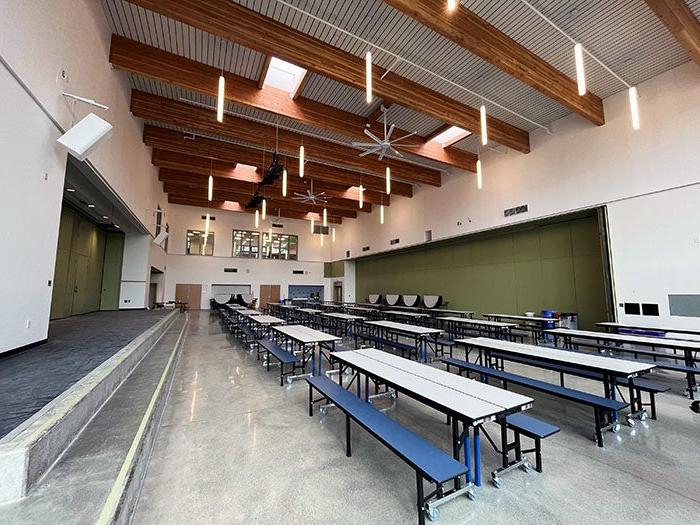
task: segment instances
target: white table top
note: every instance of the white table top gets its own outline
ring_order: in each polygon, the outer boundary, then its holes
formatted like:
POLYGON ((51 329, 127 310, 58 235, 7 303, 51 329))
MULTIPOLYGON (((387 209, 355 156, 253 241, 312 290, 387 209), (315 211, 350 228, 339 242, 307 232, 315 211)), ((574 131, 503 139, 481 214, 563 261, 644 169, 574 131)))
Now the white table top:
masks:
POLYGON ((514 323, 507 323, 498 321, 494 321, 479 319, 474 319, 459 317, 447 316, 449 317, 438 317, 437 320, 451 322, 459 323, 482 326, 487 326, 499 328, 506 328, 517 327, 518 325, 514 323))
POLYGON ((348 321, 360 321, 365 319, 364 317, 345 314, 343 313, 331 312, 329 313, 320 314, 326 317, 335 318, 348 321))
POLYGON ((286 304, 276 303, 272 303, 276 306, 283 308, 292 309, 298 309, 299 307, 300 306, 286 304))
POLYGON ((458 310, 455 310, 437 308, 435 309, 426 309, 426 311, 428 311, 434 314, 446 314, 448 315, 453 314, 462 315, 460 314, 472 315, 476 312, 472 311, 458 310))
POLYGON ((427 335, 443 333, 443 330, 439 329, 425 327, 390 321, 370 321, 365 323, 365 324, 378 326, 389 329, 417 335, 427 335))
POLYGON ((230 309, 234 310, 238 310, 245 309, 245 307, 241 305, 235 304, 226 304, 225 306, 230 309))
POLYGON ((257 310, 247 309, 239 309, 241 310, 236 310, 236 312, 242 315, 249 316, 256 316, 261 315, 261 312, 257 310))
POLYGON ((700 341, 696 341, 681 339, 664 338, 621 334, 593 331, 577 330, 560 328, 548 330, 545 332, 553 335, 610 341, 648 346, 689 350, 700 350, 700 341))
POLYGON ((257 316, 253 316, 252 319, 255 322, 259 324, 267 324, 265 325, 274 324, 283 324, 285 321, 282 319, 273 316, 265 315, 259 315, 257 316))
POLYGON ((345 308, 350 311, 372 312, 376 312, 376 309, 367 307, 351 306, 349 306, 345 308))
POLYGON ((285 325, 272 327, 275 331, 285 335, 292 339, 304 344, 326 342, 339 341, 341 338, 301 325, 285 325))
POLYGON ((322 311, 317 309, 307 308, 299 308, 298 311, 310 314, 314 314, 321 313, 322 311))
POLYGON ((612 322, 601 322, 595 324, 598 326, 620 329, 641 330, 656 331, 670 333, 700 335, 700 329, 690 329, 666 327, 659 327, 639 325, 634 325, 612 322))
POLYGON ((486 317, 495 317, 505 319, 509 319, 527 321, 531 321, 541 323, 549 323, 547 322, 556 323, 560 320, 556 318, 550 318, 535 316, 531 316, 511 314, 496 314, 491 313, 483 315, 486 317))
POLYGON ((455 342, 475 347, 488 349, 519 356, 560 364, 577 366, 589 370, 603 372, 608 372, 626 377, 649 371, 656 365, 635 361, 590 354, 581 353, 568 350, 551 348, 480 337, 471 339, 459 339, 455 342))
POLYGON ((383 305, 382 304, 364 303, 358 303, 357 306, 360 306, 373 308, 375 309, 382 308, 383 305))
POLYGON ((384 315, 393 315, 407 317, 413 317, 417 318, 428 317, 428 314, 414 312, 408 311, 393 310, 384 311, 384 315))
POLYGON ((372 348, 333 354, 338 360, 348 365, 358 367, 406 391, 431 401, 452 412, 459 414, 472 421, 491 420, 504 411, 520 408, 525 409, 530 407, 533 402, 531 398, 438 369, 406 359, 372 348))

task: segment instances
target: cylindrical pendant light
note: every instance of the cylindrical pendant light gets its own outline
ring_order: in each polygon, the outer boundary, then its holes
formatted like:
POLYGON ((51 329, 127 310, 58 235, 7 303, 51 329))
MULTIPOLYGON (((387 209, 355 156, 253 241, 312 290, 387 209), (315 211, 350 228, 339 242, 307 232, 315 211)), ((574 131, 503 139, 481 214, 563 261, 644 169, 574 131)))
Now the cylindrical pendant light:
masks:
POLYGON ((629 87, 629 99, 631 115, 632 127, 634 130, 638 130, 640 127, 640 120, 638 102, 638 93, 636 87, 629 87))
POLYGON ((366 101, 369 105, 373 101, 372 87, 372 56, 371 51, 367 51, 365 59, 366 63, 366 101))
POLYGON ((205 240, 207 236, 208 238, 210 223, 210 214, 208 213, 206 214, 205 223, 205 240))
POLYGON ((225 79, 223 75, 219 76, 218 86, 217 109, 217 122, 223 122, 225 94, 225 79))
POLYGON ((578 89, 578 93, 581 97, 586 94, 586 86, 585 73, 583 51, 582 45, 580 43, 576 43, 574 48, 575 54, 575 61, 576 73, 578 89))
POLYGON ((208 179, 208 201, 212 202, 213 198, 213 177, 211 174, 208 179))
POLYGON ((255 227, 256 229, 259 228, 260 219, 259 218, 259 210, 256 209, 255 212, 255 227))
POLYGON ((324 239, 325 235, 322 233, 321 232, 320 239, 320 245, 323 246, 324 246, 324 239))
POLYGON ((287 196, 287 170, 285 169, 283 170, 282 179, 282 196, 285 197, 287 196))
POLYGON ((359 208, 361 209, 363 208, 364 194, 364 189, 363 185, 360 185, 359 188, 359 208))
POLYGON ((262 204, 262 220, 264 221, 266 218, 266 199, 263 199, 262 204))
POLYGON ((482 169, 481 160, 479 159, 476 164, 477 182, 477 187, 480 191, 482 188, 483 183, 482 178, 482 169))
POLYGON ((326 227, 327 227, 327 210, 325 207, 323 210, 323 226, 326 227))
POLYGON ((380 205, 380 224, 384 224, 384 204, 380 205))
POLYGON ((331 234, 332 238, 332 242, 335 243, 336 239, 336 228, 332 228, 331 234))
POLYGON ((314 218, 312 217, 310 221, 310 231, 313 235, 314 231, 314 218))
POLYGON ((487 118, 485 105, 481 105, 480 110, 481 144, 483 145, 487 145, 488 141, 487 118))
POLYGON ((386 193, 388 196, 391 192, 391 170, 389 166, 387 166, 386 169, 386 193))
POLYGON ((304 157, 305 153, 303 143, 300 147, 299 152, 299 172, 300 178, 304 178, 304 164, 305 162, 304 157))
POLYGON ((447 5, 448 11, 452 12, 453 11, 457 8, 458 2, 457 0, 448 0, 447 3, 447 5))

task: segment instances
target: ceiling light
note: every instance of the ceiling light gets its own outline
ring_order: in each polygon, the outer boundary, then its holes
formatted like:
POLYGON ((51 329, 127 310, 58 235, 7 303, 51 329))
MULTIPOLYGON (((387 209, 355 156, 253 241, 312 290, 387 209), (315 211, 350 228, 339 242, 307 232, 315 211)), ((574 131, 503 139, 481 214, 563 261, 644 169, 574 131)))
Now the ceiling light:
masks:
POLYGON ((457 8, 458 2, 458 0, 448 0, 447 3, 447 7, 448 11, 452 12, 453 11, 457 8))
POLYGON ((219 76, 218 87, 217 110, 217 121, 221 123, 222 121, 223 123, 225 92, 225 79, 223 75, 219 76))
POLYGON ((335 243, 336 239, 336 229, 334 228, 332 228, 331 233, 332 237, 332 242, 335 243))
POLYGON ((285 197, 287 196, 287 178, 288 174, 286 169, 283 170, 282 181, 282 196, 285 197))
POLYGON ((204 235, 206 241, 206 236, 207 238, 209 234, 210 218, 210 214, 208 213, 206 214, 205 223, 205 230, 204 235))
POLYGON ((327 209, 325 208, 323 208, 323 227, 327 227, 327 209))
POLYGON ((488 136, 487 121, 486 110, 485 105, 481 105, 480 110, 481 144, 486 146, 488 142, 488 136))
POLYGON ((380 205, 380 224, 384 224, 384 204, 380 205))
POLYGON ((69 192, 74 192, 77 191, 73 188, 66 188, 66 191, 69 192))
POLYGON ((114 227, 119 229, 121 227, 119 225, 115 224, 114 223, 114 227))
POLYGON ((366 101, 368 104, 372 103, 373 98, 372 91, 372 56, 371 51, 367 51, 365 59, 366 64, 366 101))
POLYGON ((574 48, 575 54, 575 59, 576 73, 578 88, 578 94, 583 97, 586 93, 586 85, 584 64, 583 51, 582 45, 580 43, 576 43, 574 48))
POLYGON ((262 202, 262 220, 264 221, 266 218, 266 211, 267 213, 266 206, 266 199, 263 199, 262 202))
POLYGON ((299 172, 300 178, 304 178, 304 173, 305 153, 303 143, 300 147, 299 152, 299 172))
POLYGON ((103 215, 102 218, 105 219, 109 219, 109 217, 105 215, 103 215))
POLYGON ((259 228, 259 210, 256 209, 255 212, 255 227, 256 229, 259 228))
POLYGON ((189 237, 193 236, 195 234, 192 232, 188 232, 187 235, 189 237))
POLYGON ((314 218, 312 217, 310 221, 310 231, 313 235, 314 231, 314 218))
POLYGON ((298 86, 306 74, 307 70, 298 66, 275 57, 271 57, 270 61, 263 84, 264 87, 269 86, 282 90, 291 95, 295 92, 298 86))
POLYGON ((87 207, 90 208, 95 208, 95 204, 88 204, 87 207))
POLYGON ((359 208, 361 209, 363 208, 364 194, 364 188, 361 184, 359 187, 359 208))
POLYGON ((459 127, 455 126, 451 126, 450 128, 432 138, 431 141, 438 143, 444 148, 448 147, 471 135, 471 132, 465 130, 459 127))
POLYGON ((629 87, 629 97, 631 116, 632 124, 632 128, 637 131, 640 127, 640 121, 638 103, 638 93, 636 87, 629 87))
POLYGON ((213 177, 211 174, 208 179, 208 201, 212 202, 213 196, 213 177))
POLYGON ((481 160, 479 159, 476 164, 477 182, 477 187, 480 191, 482 188, 483 183, 482 178, 482 173, 481 160))
POLYGON ((386 169, 386 193, 388 196, 391 192, 391 171, 389 166, 387 166, 386 169))

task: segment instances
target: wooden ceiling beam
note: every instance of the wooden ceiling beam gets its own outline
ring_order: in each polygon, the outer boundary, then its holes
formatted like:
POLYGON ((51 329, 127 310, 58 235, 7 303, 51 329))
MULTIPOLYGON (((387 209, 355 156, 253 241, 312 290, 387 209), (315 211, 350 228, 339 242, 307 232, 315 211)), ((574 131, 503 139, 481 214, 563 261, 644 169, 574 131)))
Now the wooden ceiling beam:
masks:
MULTIPOLYGON (((205 199, 193 199, 178 195, 169 195, 168 202, 174 204, 219 210, 253 214, 255 209, 247 209, 242 205, 235 201, 214 201, 210 202, 205 199)), ((312 216, 317 223, 321 220, 320 214, 311 212, 305 213, 280 209, 279 215, 285 218, 301 220, 309 220, 312 216)), ((342 217, 330 215, 327 218, 329 223, 338 224, 342 224, 342 217)))
MULTIPOLYGON (((346 136, 352 139, 367 141, 363 132, 366 122, 361 116, 298 96, 292 98, 284 91, 268 85, 260 89, 254 80, 224 72, 226 80, 226 99, 303 123, 346 136)), ((113 34, 110 52, 110 61, 113 66, 142 76, 159 80, 187 89, 212 96, 217 96, 219 69, 113 34)), ((406 152, 444 164, 474 171, 476 158, 469 152, 446 152, 432 144, 427 144, 419 137, 410 137, 404 144, 420 146, 415 148, 406 148, 406 152)), ((311 75, 308 71, 294 95, 300 94, 311 75)), ((397 129, 394 136, 402 136, 409 132, 397 129)))
POLYGON ((441 173, 437 170, 420 167, 415 165, 390 159, 383 161, 373 158, 359 156, 360 151, 350 147, 280 129, 278 133, 274 126, 226 114, 223 123, 218 122, 210 110, 185 103, 134 90, 131 96, 131 111, 134 116, 147 120, 152 120, 188 129, 202 134, 219 136, 232 140, 261 146, 271 150, 278 144, 279 151, 287 156, 296 157, 299 151, 299 145, 304 145, 306 158, 311 161, 330 162, 352 169, 364 170, 383 175, 388 164, 401 179, 437 186, 441 186, 441 173))
MULTIPOLYGON (((263 53, 270 54, 309 70, 360 89, 365 87, 365 59, 353 55, 228 0, 128 0, 132 3, 165 16, 263 53)), ((473 132, 479 132, 480 118, 478 110, 391 72, 387 73, 375 65, 373 92, 381 98, 389 98, 402 105, 473 132)), ((488 121, 490 137, 497 142, 525 153, 530 152, 529 133, 498 119, 489 116, 488 121)))
POLYGON ((301 98, 303 92, 311 77, 311 73, 307 70, 295 88, 294 92, 292 94, 291 98, 294 102, 301 98))
MULTIPOLYGON (((228 162, 233 164, 240 163, 255 166, 262 169, 267 169, 271 162, 271 156, 269 152, 198 136, 188 137, 185 133, 149 125, 145 125, 143 133, 143 143, 150 147, 213 159, 228 162)), ((361 183, 367 188, 376 191, 385 191, 385 179, 313 163, 305 163, 305 178, 321 181, 342 184, 346 187, 357 186, 361 183)), ((290 178, 299 178, 299 164, 297 159, 282 158, 281 162, 286 168, 290 178)), ((412 185, 392 180, 392 193, 402 196, 412 196, 412 185)))
POLYGON ((271 55, 266 55, 260 74, 258 78, 257 85, 258 89, 262 89, 264 86, 264 84, 269 68, 272 57, 271 55))
MULTIPOLYGON (((221 180, 226 179, 249 184, 252 189, 261 179, 262 170, 256 170, 248 167, 213 159, 154 148, 152 152, 152 164, 162 170, 167 169, 207 176, 211 174, 221 180)), ((353 203, 356 208, 359 198, 358 188, 336 183, 314 181, 314 192, 325 192, 327 196, 346 200, 353 203)), ((288 190, 303 192, 310 188, 310 180, 306 178, 302 179, 288 172, 288 190)), ((364 201, 368 203, 390 205, 390 197, 380 192, 372 190, 364 190, 364 201)))
MULTIPOLYGON (((409 16, 472 53, 580 115, 596 125, 603 125, 605 121, 602 100, 590 91, 583 96, 578 95, 577 83, 544 60, 469 10, 460 6, 453 12, 449 12, 445 0, 384 0, 387 4, 409 16)), ((573 45, 570 51, 573 58, 573 45)))
POLYGON ((645 0, 648 5, 661 20, 667 28, 673 35, 681 46, 685 49, 696 64, 700 67, 700 23, 684 0, 645 0))
MULTIPOLYGON (((329 205, 319 205, 313 206, 304 204, 288 199, 279 199, 266 197, 267 203, 267 209, 271 215, 273 210, 281 209, 303 213, 312 212, 321 212, 325 206, 327 213, 331 215, 346 218, 357 218, 357 210, 351 210, 335 208, 329 205)), ((192 192, 193 188, 185 183, 165 182, 163 188, 165 193, 176 195, 186 198, 194 198, 201 199, 203 196, 192 192)), ((251 199, 251 195, 243 192, 220 190, 215 192, 214 200, 221 201, 221 200, 236 201, 245 206, 251 199)))
MULTIPOLYGON (((200 197, 207 195, 208 183, 208 175, 192 173, 162 167, 159 171, 159 179, 162 183, 184 185, 192 189, 194 194, 200 197)), ((214 181, 214 198, 218 198, 220 192, 234 193, 251 196, 258 190, 257 184, 229 178, 216 177, 214 181)), ((358 201, 327 195, 328 200, 327 207, 352 212, 361 211, 371 213, 372 207, 371 203, 366 204, 359 210, 358 201)), ((259 192, 269 199, 282 200, 280 182, 263 188, 259 192)), ((292 196, 295 191, 305 190, 307 186, 292 187, 288 186, 288 199, 292 196)), ((299 201, 291 201, 297 203, 299 201)))

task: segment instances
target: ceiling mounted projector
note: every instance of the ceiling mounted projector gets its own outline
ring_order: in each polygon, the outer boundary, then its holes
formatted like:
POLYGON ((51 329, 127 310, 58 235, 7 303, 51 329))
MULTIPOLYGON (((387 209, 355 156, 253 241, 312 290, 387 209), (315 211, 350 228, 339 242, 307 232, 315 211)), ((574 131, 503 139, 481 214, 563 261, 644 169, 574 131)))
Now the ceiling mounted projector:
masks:
POLYGON ((90 113, 60 137, 56 140, 63 146, 78 160, 83 161, 92 153, 99 143, 109 136, 113 126, 93 113, 90 113))

